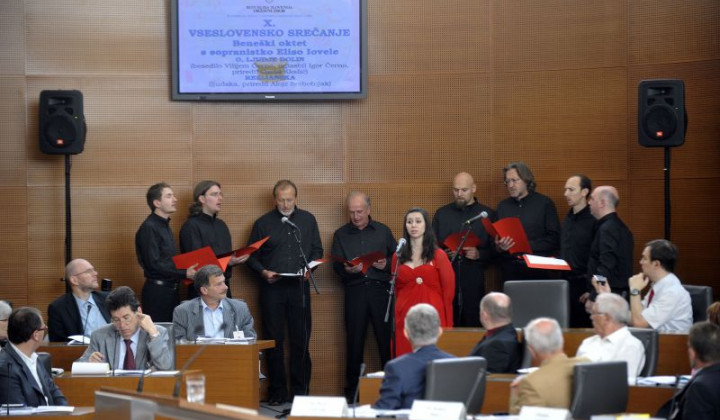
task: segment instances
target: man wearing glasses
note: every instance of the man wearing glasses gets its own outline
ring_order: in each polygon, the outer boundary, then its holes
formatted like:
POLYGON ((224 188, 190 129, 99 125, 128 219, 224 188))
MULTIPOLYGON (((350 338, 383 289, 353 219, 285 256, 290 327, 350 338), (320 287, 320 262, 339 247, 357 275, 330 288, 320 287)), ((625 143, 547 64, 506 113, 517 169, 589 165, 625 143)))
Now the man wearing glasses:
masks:
POLYGON ((42 343, 48 328, 43 321, 41 314, 36 308, 28 307, 22 307, 12 312, 8 320, 8 336, 9 342, 0 354, 0 399, 2 403, 21 404, 30 407, 35 407, 47 405, 67 405, 67 400, 53 381, 50 373, 39 363, 36 351, 42 343))
MULTIPOLYGON (((497 209, 498 220, 509 217, 518 217, 524 229, 533 254, 543 256, 554 256, 560 247, 560 225, 555 204, 550 198, 535 191, 536 185, 533 174, 527 165, 523 162, 512 162, 504 168, 504 182, 509 193, 509 197, 499 202, 497 209)), ((514 280, 539 279, 546 279, 548 275, 547 270, 530 269, 524 262, 515 255, 511 255, 507 252, 515 245, 514 239, 509 237, 496 238, 495 245, 498 252, 502 252, 502 265, 503 281, 514 280)))
POLYGON ((151 368, 155 370, 171 370, 173 361, 172 355, 169 350, 167 330, 163 327, 155 325, 149 315, 143 314, 134 292, 128 286, 122 286, 110 293, 107 298, 106 303, 113 323, 100 328, 92 333, 90 344, 84 354, 78 361, 84 362, 109 363, 112 369, 134 370, 151 368))
POLYGON ((71 335, 83 335, 89 337, 93 331, 110 322, 110 316, 105 303, 107 292, 98 292, 98 274, 94 267, 87 261, 83 259, 76 259, 68 263, 65 269, 65 280, 70 285, 71 291, 59 297, 48 306, 49 339, 53 342, 69 341, 71 335))
POLYGON ((0 300, 0 352, 5 347, 7 343, 7 339, 8 319, 12 311, 12 307, 7 301, 0 300))

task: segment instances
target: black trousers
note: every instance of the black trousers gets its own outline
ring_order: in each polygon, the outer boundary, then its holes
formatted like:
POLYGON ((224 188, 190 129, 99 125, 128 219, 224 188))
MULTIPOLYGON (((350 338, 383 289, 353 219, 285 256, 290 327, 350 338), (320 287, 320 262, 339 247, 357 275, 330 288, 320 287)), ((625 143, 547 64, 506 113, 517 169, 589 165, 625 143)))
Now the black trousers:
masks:
POLYGON ((364 348, 368 324, 372 323, 377 343, 382 366, 390 360, 390 337, 392 317, 385 323, 384 319, 387 308, 389 283, 375 280, 364 280, 360 283, 355 285, 347 286, 345 293, 345 316, 347 361, 346 362, 346 380, 347 386, 345 390, 346 396, 352 397, 358 385, 360 369, 363 359, 364 348))
POLYGON ((298 395, 308 395, 311 372, 311 361, 309 351, 309 342, 311 330, 311 312, 309 286, 307 282, 299 278, 282 278, 273 284, 262 284, 260 291, 260 303, 263 320, 263 331, 264 339, 275 340, 275 348, 266 350, 269 386, 269 399, 287 399, 291 396, 298 395), (284 361, 285 329, 287 325, 290 355, 290 375, 291 395, 287 390, 287 379, 284 361))
MULTIPOLYGON (((142 291, 142 297, 141 301, 143 313, 149 315, 154 322, 172 322, 174 308, 179 304, 177 282, 175 287, 169 287, 166 285, 160 285, 155 283, 151 280, 146 279, 142 291)), ((171 281, 167 281, 169 284, 171 281)))
POLYGON ((587 274, 579 274, 572 272, 567 272, 567 275, 563 276, 568 280, 569 288, 570 328, 591 328, 592 324, 590 316, 585 309, 585 304, 579 302, 579 297, 587 291, 587 274))
POLYGON ((485 293, 485 266, 474 262, 464 261, 462 262, 456 262, 454 266, 456 277, 455 297, 453 301, 454 311, 454 326, 461 327, 480 327, 479 312, 479 303, 485 293), (459 299, 462 294, 462 300, 459 299))

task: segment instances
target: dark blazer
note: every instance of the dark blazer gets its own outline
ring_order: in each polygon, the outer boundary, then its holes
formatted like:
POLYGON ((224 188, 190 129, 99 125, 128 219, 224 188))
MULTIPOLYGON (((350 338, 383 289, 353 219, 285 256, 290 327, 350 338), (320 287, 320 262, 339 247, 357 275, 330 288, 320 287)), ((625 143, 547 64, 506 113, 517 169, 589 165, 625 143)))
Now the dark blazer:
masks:
MULTIPOLYGON (((49 340, 52 342, 62 342, 69 341, 69 335, 83 335, 83 327, 82 320, 77 303, 72 293, 68 292, 55 300, 48 306, 48 324, 49 340)), ((107 292, 92 292, 92 296, 106 322, 110 323, 110 316, 105 303, 107 292)))
POLYGON ((522 358, 522 349, 515 329, 512 323, 510 323, 497 329, 490 337, 485 337, 475 345, 469 356, 477 356, 484 357, 487 361, 487 371, 490 373, 516 373, 520 366, 522 358))
MULTIPOLYGON (((173 339, 178 340, 183 339, 187 341, 192 341, 196 340, 196 334, 204 336, 204 321, 202 309, 201 298, 199 297, 194 299, 186 301, 176 307, 173 314, 173 339)), ((243 300, 225 298, 223 301, 223 319, 226 326, 224 333, 226 338, 232 338, 234 330, 241 330, 246 338, 257 337, 253 326, 254 321, 247 304, 243 300)))
POLYGON ((48 405, 68 405, 67 400, 53 381, 49 372, 38 362, 37 372, 42 385, 42 389, 36 382, 30 370, 19 354, 8 344, 0 353, 0 396, 2 403, 23 404, 29 407, 34 407, 48 405), (8 381, 8 364, 10 377, 8 381), (47 405, 44 396, 48 397, 47 405))
POLYGON ((428 362, 432 360, 456 357, 438 349, 435 345, 427 345, 414 352, 405 354, 387 363, 385 367, 385 375, 381 386, 379 399, 374 403, 374 408, 381 409, 395 409, 410 408, 415 400, 424 398, 426 370, 428 362))
POLYGON ((675 397, 677 408, 669 417, 672 420, 715 420, 720 419, 720 362, 700 370, 675 397))

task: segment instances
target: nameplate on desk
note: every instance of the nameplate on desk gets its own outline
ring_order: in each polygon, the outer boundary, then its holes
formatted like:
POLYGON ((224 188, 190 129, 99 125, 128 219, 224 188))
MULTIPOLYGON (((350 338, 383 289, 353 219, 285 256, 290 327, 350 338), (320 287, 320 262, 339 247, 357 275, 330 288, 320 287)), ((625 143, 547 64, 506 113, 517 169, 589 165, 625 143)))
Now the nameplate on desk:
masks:
POLYGON ((72 365, 72 369, 71 371, 73 375, 107 375, 110 370, 109 363, 78 362, 74 362, 72 365))
POLYGON ((422 400, 414 400, 409 416, 409 420, 428 420, 445 419, 450 420, 454 419, 463 420, 466 418, 466 409, 464 404, 460 402, 446 402, 422 400))
POLYGON ((518 418, 520 420, 571 420, 572 418, 570 413, 567 409, 543 407, 531 406, 523 406, 520 411, 518 418))
POLYGON ((297 417, 347 417, 348 411, 347 400, 343 397, 327 397, 305 396, 295 396, 292 406, 290 416, 297 417))

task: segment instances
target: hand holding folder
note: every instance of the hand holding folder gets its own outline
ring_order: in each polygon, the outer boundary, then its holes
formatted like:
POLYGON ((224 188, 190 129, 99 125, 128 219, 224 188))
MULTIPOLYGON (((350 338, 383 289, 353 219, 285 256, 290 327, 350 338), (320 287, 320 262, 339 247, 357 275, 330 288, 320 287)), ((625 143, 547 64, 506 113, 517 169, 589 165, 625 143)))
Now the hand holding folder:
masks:
POLYGON ((332 259, 338 262, 352 266, 358 266, 359 264, 363 264, 361 270, 364 275, 372 265, 372 264, 378 261, 385 259, 386 255, 382 252, 378 251, 376 251, 357 257, 351 260, 336 256, 332 256, 332 259))
MULTIPOLYGON (((456 252, 465 233, 466 232, 457 232, 447 236, 443 242, 443 246, 452 252, 456 252)), ((482 244, 480 239, 470 230, 463 245, 463 248, 468 247, 476 247, 482 244)), ((460 253, 465 253, 462 249, 460 253)))
POLYGON ((514 243, 507 251, 511 254, 522 253, 533 253, 521 222, 519 218, 515 217, 511 217, 509 218, 505 218, 493 223, 487 218, 482 219, 482 222, 488 234, 496 238, 511 238, 514 243))

